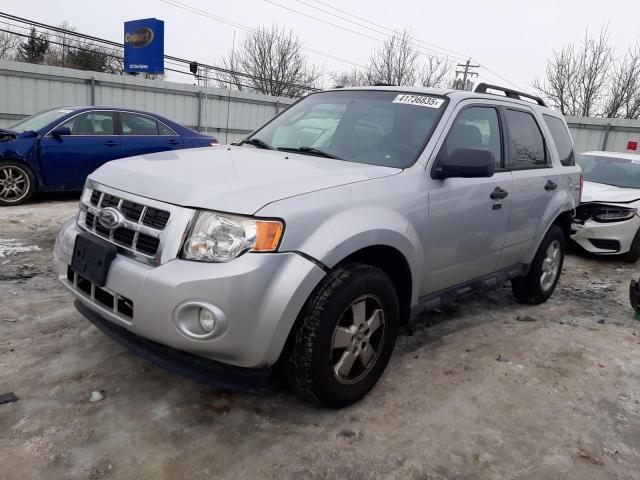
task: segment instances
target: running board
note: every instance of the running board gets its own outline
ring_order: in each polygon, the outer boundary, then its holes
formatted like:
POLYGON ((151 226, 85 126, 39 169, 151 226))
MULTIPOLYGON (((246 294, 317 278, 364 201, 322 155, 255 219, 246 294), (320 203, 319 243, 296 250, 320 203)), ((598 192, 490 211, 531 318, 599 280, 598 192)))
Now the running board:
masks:
POLYGON ((460 285, 448 288, 435 293, 423 296, 418 299, 418 304, 412 307, 411 312, 411 320, 421 314, 455 302, 476 292, 486 290, 498 286, 511 279, 524 276, 529 272, 529 264, 519 264, 490 274, 460 285))

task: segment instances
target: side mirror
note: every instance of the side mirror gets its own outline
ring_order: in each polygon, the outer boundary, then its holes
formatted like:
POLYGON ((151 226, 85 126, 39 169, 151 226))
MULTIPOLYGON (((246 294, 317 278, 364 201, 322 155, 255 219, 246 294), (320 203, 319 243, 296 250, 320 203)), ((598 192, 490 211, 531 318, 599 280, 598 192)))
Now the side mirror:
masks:
POLYGON ((493 153, 484 149, 462 148, 458 148, 449 155, 438 162, 435 172, 437 178, 443 179, 457 177, 466 178, 492 177, 495 172, 495 161, 493 153))
POLYGON ((52 137, 58 139, 60 139, 60 137, 65 136, 71 135, 71 129, 68 127, 56 127, 51 133, 52 137))

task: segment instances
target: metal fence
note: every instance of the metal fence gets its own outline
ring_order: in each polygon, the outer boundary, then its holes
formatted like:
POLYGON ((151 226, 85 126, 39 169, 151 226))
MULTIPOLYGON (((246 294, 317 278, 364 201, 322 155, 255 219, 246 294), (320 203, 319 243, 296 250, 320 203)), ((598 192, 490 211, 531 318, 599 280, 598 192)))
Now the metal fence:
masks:
POLYGON ((640 150, 633 150, 629 149, 629 142, 636 142, 636 145, 640 145, 640 120, 633 120, 602 118, 570 117, 566 117, 575 146, 575 151, 578 153, 597 150, 633 153, 640 153, 640 150))
POLYGON ((25 117, 40 111, 61 106, 91 105, 138 109, 157 113, 196 130, 209 133, 223 143, 230 142, 250 132, 272 117, 295 100, 288 98, 276 97, 156 80, 148 80, 131 76, 123 76, 2 60, 0 64, 0 127, 7 127, 25 117))

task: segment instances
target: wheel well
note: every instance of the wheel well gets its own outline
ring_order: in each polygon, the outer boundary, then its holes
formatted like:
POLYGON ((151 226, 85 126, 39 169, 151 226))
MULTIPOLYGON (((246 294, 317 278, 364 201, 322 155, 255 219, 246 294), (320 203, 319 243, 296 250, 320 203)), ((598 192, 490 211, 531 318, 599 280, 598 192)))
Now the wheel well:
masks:
POLYGON ((571 232, 571 221, 573 216, 572 211, 566 211, 557 216, 553 223, 555 225, 559 226, 563 232, 565 237, 565 241, 568 242, 570 238, 571 232))
POLYGON ((379 268, 388 275, 395 287, 398 297, 400 309, 400 320, 401 324, 406 324, 410 316, 410 309, 412 285, 412 281, 411 272, 407 261, 402 253, 393 247, 382 245, 377 245, 364 248, 353 253, 338 263, 357 262, 367 264, 379 268))

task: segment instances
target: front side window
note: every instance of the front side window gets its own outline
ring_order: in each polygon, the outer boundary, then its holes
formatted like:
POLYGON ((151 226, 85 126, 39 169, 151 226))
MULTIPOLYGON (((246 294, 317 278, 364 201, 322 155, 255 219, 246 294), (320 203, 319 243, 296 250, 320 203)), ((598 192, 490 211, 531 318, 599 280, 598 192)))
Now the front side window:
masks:
POLYGON ((348 161, 401 168, 405 168, 413 163, 430 137, 446 106, 446 98, 434 95, 408 94, 394 91, 370 90, 345 90, 312 94, 291 107, 264 127, 253 134, 251 138, 258 139, 275 149, 319 156, 329 156, 348 161))
POLYGON ((91 135, 114 135, 114 129, 113 112, 85 112, 74 117, 61 124, 60 127, 67 127, 71 130, 71 135, 80 135, 84 136, 91 135))
POLYGON ((156 136, 159 134, 158 125, 155 119, 146 115, 127 112, 121 112, 120 115, 123 135, 156 136))
POLYGON ((487 150, 491 152, 494 158, 496 165, 496 169, 501 167, 502 163, 502 140, 498 118, 498 113, 494 107, 469 107, 460 112, 451 128, 446 140, 444 147, 448 155, 452 154, 455 150, 460 148, 471 149, 487 150))
POLYGON ((597 155, 579 154, 577 157, 577 163, 581 167, 585 180, 591 182, 604 184, 624 188, 629 188, 640 189, 640 159, 618 158, 614 156, 605 156, 597 155))
POLYGON ((546 159, 544 142, 543 137, 536 121, 532 114, 518 110, 506 109, 506 118, 510 140, 510 149, 507 163, 507 167, 516 169, 531 168, 546 166, 546 159))

